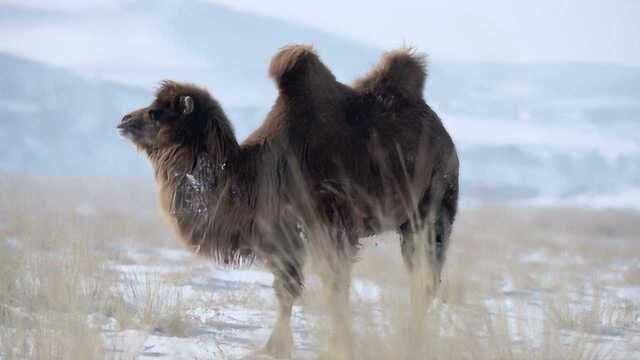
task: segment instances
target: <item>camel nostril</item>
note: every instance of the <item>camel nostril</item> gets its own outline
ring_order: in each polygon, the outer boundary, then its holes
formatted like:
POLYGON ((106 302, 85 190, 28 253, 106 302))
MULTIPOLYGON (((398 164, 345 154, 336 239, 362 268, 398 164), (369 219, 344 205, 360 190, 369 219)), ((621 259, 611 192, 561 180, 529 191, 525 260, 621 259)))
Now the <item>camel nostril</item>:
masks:
POLYGON ((120 122, 117 126, 118 128, 122 129, 130 125, 130 123, 133 118, 131 115, 127 114, 122 118, 120 122))

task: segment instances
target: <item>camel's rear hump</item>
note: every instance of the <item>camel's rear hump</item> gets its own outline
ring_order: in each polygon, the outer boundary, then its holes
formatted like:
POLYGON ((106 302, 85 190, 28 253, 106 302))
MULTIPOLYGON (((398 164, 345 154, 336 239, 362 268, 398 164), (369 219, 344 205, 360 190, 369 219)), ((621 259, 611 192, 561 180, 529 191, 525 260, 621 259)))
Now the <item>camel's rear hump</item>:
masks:
POLYGON ((411 98, 422 98, 427 73, 425 56, 416 52, 412 49, 400 49, 385 53, 379 64, 364 77, 355 82, 354 88, 364 92, 386 93, 391 92, 395 92, 411 98))

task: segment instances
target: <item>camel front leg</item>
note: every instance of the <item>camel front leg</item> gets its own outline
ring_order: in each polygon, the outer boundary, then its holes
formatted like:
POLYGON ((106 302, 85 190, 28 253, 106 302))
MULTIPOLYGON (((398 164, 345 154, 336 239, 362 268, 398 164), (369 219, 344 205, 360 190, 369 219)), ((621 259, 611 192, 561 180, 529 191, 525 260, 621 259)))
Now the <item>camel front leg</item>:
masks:
POLYGON ((353 359, 353 347, 351 314, 350 299, 351 270, 352 264, 350 259, 344 258, 339 261, 325 276, 324 281, 331 326, 329 339, 327 359, 348 360, 353 359))
POLYGON ((302 288, 302 276, 301 271, 298 266, 291 266, 291 263, 286 266, 278 266, 273 269, 274 277, 273 288, 278 302, 277 317, 276 322, 269 339, 263 349, 257 353, 262 354, 278 359, 290 359, 294 347, 291 324, 292 307, 295 300, 300 296, 302 288))

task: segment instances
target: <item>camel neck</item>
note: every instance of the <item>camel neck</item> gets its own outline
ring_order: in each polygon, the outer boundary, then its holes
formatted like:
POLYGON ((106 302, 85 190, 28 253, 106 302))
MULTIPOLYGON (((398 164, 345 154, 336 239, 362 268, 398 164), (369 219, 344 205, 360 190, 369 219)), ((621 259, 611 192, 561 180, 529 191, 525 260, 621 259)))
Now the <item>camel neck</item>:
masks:
POLYGON ((217 201, 225 187, 226 182, 230 177, 230 169, 227 165, 227 159, 222 156, 212 156, 207 152, 202 152, 191 156, 174 156, 171 166, 156 168, 156 177, 164 193, 169 195, 164 204, 166 211, 173 216, 199 217, 208 215, 208 209, 217 201))
POLYGON ((159 172, 156 167, 156 175, 160 190, 160 199, 162 208, 167 214, 176 228, 178 236, 197 253, 215 258, 223 263, 235 263, 244 258, 248 259, 252 256, 248 251, 247 234, 250 229, 250 216, 243 217, 243 226, 229 226, 236 224, 228 218, 238 213, 236 207, 246 203, 242 198, 245 194, 235 181, 237 169, 234 163, 235 159, 225 159, 219 156, 214 157, 206 151, 193 156, 174 156, 172 170, 159 172), (185 161, 189 162, 190 166, 184 167, 185 161))
POLYGON ((227 167, 226 159, 219 157, 213 158, 206 153, 201 153, 196 158, 193 168, 189 171, 174 174, 177 178, 173 203, 170 209, 171 214, 177 216, 181 215, 190 216, 208 216, 209 209, 219 198, 225 187, 229 171, 227 167))

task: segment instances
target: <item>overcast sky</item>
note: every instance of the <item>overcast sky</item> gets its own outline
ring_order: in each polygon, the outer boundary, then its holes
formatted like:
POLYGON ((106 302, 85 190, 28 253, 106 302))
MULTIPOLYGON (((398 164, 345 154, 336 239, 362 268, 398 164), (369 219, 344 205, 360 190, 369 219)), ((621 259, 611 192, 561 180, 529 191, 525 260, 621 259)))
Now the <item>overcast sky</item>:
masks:
MULTIPOLYGON (((242 10, 291 20, 350 37, 383 48, 389 48, 404 44, 413 45, 431 54, 432 58, 508 62, 569 61, 618 63, 640 65, 640 0, 461 0, 436 1, 414 0, 373 1, 327 0, 310 2, 295 0, 206 0, 242 10)), ((38 7, 55 8, 70 11, 82 11, 90 9, 106 11, 117 6, 117 1, 103 0, 86 1, 80 0, 0 0, 0 3, 20 3, 38 7)))
POLYGON ((349 35, 354 38, 385 47, 396 46, 404 42, 416 45, 439 58, 497 61, 568 61, 609 62, 640 65, 640 0, 458 0, 436 1, 414 0, 370 1, 327 0, 303 3, 295 0, 209 0, 245 10, 290 19, 331 31, 349 35))

